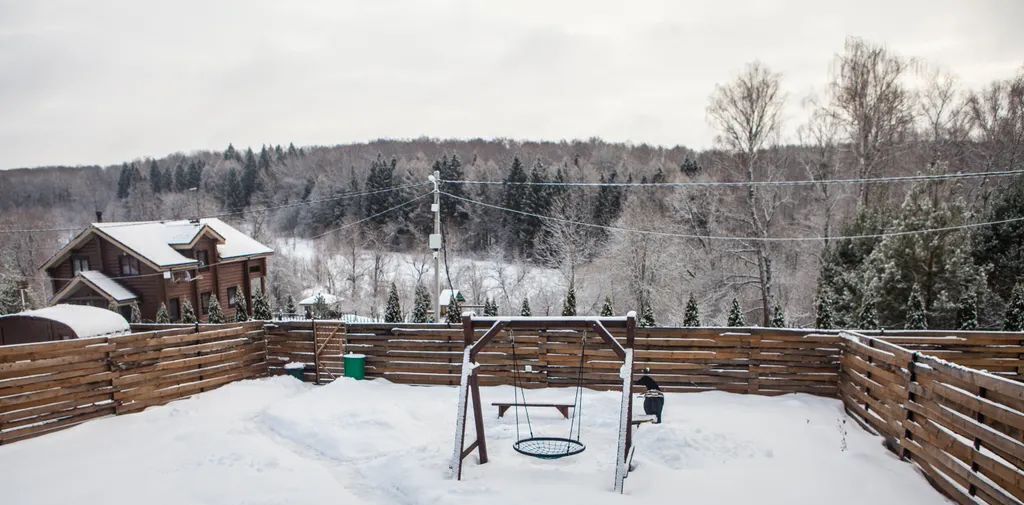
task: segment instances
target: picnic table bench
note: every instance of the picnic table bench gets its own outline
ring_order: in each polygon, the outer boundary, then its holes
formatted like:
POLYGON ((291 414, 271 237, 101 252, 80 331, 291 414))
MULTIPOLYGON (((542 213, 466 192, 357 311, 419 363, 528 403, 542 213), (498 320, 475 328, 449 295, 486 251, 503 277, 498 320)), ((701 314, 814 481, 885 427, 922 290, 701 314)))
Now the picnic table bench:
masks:
POLYGON ((569 419, 569 409, 574 407, 574 404, 558 403, 527 403, 505 402, 493 402, 492 406, 498 406, 498 418, 503 417, 509 408, 514 407, 549 407, 557 409, 562 414, 564 418, 569 419))

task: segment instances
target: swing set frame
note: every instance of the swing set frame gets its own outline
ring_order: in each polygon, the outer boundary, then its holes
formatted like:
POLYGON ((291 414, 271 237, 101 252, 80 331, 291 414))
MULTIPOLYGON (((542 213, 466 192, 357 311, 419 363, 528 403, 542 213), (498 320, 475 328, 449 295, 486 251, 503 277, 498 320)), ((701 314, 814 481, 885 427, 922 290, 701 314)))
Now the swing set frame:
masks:
POLYGON ((619 373, 622 384, 618 441, 613 489, 621 493, 629 468, 629 459, 632 452, 632 418, 633 352, 637 323, 636 313, 631 311, 624 317, 488 317, 478 318, 471 312, 462 313, 463 335, 465 346, 463 354, 453 455, 449 468, 455 480, 461 480, 464 459, 475 451, 479 452, 479 464, 487 464, 488 458, 476 358, 479 353, 504 330, 530 330, 571 329, 594 332, 606 343, 623 363, 619 373), (477 439, 466 446, 466 429, 468 408, 471 401, 473 406, 473 418, 477 439), (620 344, 612 335, 609 329, 623 329, 626 337, 625 345, 620 344), (480 338, 476 339, 476 328, 488 328, 480 338))

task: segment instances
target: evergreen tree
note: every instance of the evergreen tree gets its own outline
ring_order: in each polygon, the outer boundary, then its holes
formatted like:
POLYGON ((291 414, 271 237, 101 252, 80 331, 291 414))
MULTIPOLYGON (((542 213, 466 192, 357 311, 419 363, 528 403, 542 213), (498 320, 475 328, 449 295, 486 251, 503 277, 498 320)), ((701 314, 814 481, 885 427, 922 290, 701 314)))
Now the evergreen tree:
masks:
POLYGON ((977 329, 978 325, 977 294, 971 292, 966 292, 960 299, 958 303, 957 320, 957 328, 961 330, 972 330, 977 329))
POLYGON ((243 303, 239 303, 236 308, 235 318, 234 321, 237 322, 244 322, 249 320, 247 312, 243 303))
POLYGON ((1011 293, 1009 302, 1006 308, 1004 319, 1003 330, 1008 331, 1024 331, 1024 283, 1018 281, 1011 293))
POLYGON ((222 198, 228 210, 235 211, 244 209, 246 205, 246 198, 236 170, 233 167, 228 170, 222 192, 222 198))
MULTIPOLYGON (((469 214, 464 202, 457 198, 462 197, 467 197, 465 184, 453 184, 445 186, 445 190, 456 198, 441 198, 441 216, 447 224, 454 226, 460 226, 468 220, 469 214)), ((433 164, 433 170, 439 172, 441 180, 464 180, 465 177, 461 161, 456 153, 450 157, 444 156, 433 164)))
POLYGON ((701 325, 698 305, 692 293, 691 292, 685 309, 683 326, 690 327, 698 327, 701 325))
POLYGON ((232 160, 241 161, 240 156, 234 147, 230 142, 229 145, 223 154, 223 160, 232 160))
POLYGON ((256 320, 267 321, 273 319, 272 311, 267 298, 261 290, 257 290, 253 299, 253 319, 256 320))
POLYGON ((575 289, 573 285, 570 285, 563 303, 562 316, 577 316, 576 307, 576 300, 575 289))
POLYGON ((242 209, 250 204, 254 195, 262 189, 260 178, 260 170, 254 154, 251 148, 247 148, 246 154, 239 182, 241 204, 237 209, 242 209))
POLYGON ((394 191, 385 191, 395 186, 395 171, 397 164, 397 159, 386 160, 379 152, 377 157, 371 164, 365 184, 365 190, 370 193, 365 196, 365 211, 367 216, 375 216, 370 221, 378 225, 383 225, 395 218, 387 210, 400 203, 397 199, 394 191))
POLYGON ((295 305, 293 295, 288 295, 286 299, 286 303, 285 310, 287 314, 292 315, 297 314, 297 309, 295 305))
POLYGON ((521 305, 520 314, 522 316, 529 317, 532 315, 530 305, 527 297, 524 297, 523 301, 521 305))
POLYGON ((484 315, 493 317, 498 315, 498 307, 495 300, 488 298, 485 301, 484 311, 484 315))
POLYGON ((915 283, 912 287, 906 306, 905 329, 927 329, 927 318, 925 306, 921 297, 921 293, 919 285, 915 283))
POLYGON ((271 154, 269 149, 265 145, 262 146, 258 162, 258 166, 259 170, 264 171, 269 170, 271 163, 271 154))
POLYGON ((15 281, 9 281, 0 284, 0 315, 16 313, 22 311, 21 297, 15 281))
POLYGON ((431 297, 429 291, 421 284, 417 284, 415 291, 414 309, 412 315, 412 321, 416 323, 423 323, 432 322, 431 297))
POLYGON ((389 293, 385 308, 385 322, 392 323, 398 323, 403 322, 403 316, 396 285, 392 282, 389 289, 389 293))
POLYGON ((856 326, 858 329, 869 330, 875 330, 879 328, 879 324, 877 315, 875 297, 871 294, 867 294, 864 304, 860 311, 856 326))
POLYGON ((173 180, 174 191, 181 192, 187 191, 190 187, 185 167, 180 162, 175 165, 173 180))
POLYGON ((137 302, 133 302, 130 307, 130 323, 134 324, 138 324, 142 323, 142 318, 140 308, 137 302))
POLYGON ((225 316, 217 299, 216 295, 212 295, 209 297, 208 308, 208 322, 211 324, 221 324, 225 323, 225 316))
POLYGON ((816 312, 815 328, 822 329, 832 329, 834 326, 834 322, 832 308, 832 302, 827 292, 819 291, 815 304, 815 314, 816 312))
POLYGON ((770 327, 781 328, 786 327, 785 318, 784 312, 782 306, 776 301, 773 306, 772 313, 770 320, 770 327))
POLYGON ((1010 300, 1018 279, 1024 278, 1024 239, 1024 221, 1014 219, 1024 215, 1024 177, 1015 177, 1008 186, 994 193, 988 212, 978 221, 1001 222, 995 225, 979 227, 974 230, 972 254, 977 264, 991 265, 993 274, 987 276, 987 283, 991 290, 1004 301, 1010 300))
MULTIPOLYGON (((519 158, 514 157, 509 173, 504 182, 502 201, 502 205, 509 209, 520 212, 527 212, 529 188, 525 183, 529 180, 519 158)), ((519 253, 526 253, 529 248, 528 243, 532 233, 527 216, 514 212, 507 212, 502 215, 504 226, 508 233, 508 250, 519 253)))
POLYGON ((149 172, 149 178, 151 189, 154 194, 159 193, 164 189, 163 173, 155 159, 150 161, 149 172))
POLYGON ((188 168, 186 176, 186 189, 195 188, 201 188, 202 182, 202 175, 205 164, 202 160, 194 161, 190 162, 188 168))
POLYGON ((125 199, 130 195, 132 190, 136 185, 138 181, 142 179, 138 166, 134 163, 131 164, 123 163, 119 176, 117 194, 118 199, 125 199))
POLYGON ((322 294, 318 294, 314 301, 314 303, 311 308, 311 312, 314 317, 318 319, 323 319, 327 318, 330 308, 326 302, 325 298, 322 294))
POLYGON ((118 313, 120 313, 120 308, 119 304, 115 301, 111 300, 108 304, 107 310, 118 313))
POLYGON ((688 177, 693 177, 699 174, 702 170, 695 160, 693 160, 687 156, 680 165, 680 171, 688 177))
POLYGON ((156 323, 164 324, 171 323, 170 318, 166 304, 162 302, 159 307, 156 316, 156 323))
POLYGON ((745 326, 745 322, 743 312, 737 299, 733 298, 732 300, 727 322, 727 326, 732 327, 736 327, 745 326))
POLYGON ((609 296, 606 296, 600 313, 601 317, 609 317, 614 316, 614 311, 612 301, 609 296))
POLYGON ((457 296, 453 293, 450 299, 447 309, 447 322, 453 324, 457 324, 461 323, 461 318, 462 310, 461 305, 458 300, 457 296))
POLYGON ((655 318, 653 310, 649 300, 649 296, 645 296, 641 304, 641 312, 638 323, 640 327, 651 327, 655 326, 655 318))
POLYGON ((196 323, 198 320, 196 314, 192 305, 189 300, 185 299, 182 303, 181 314, 181 323, 189 324, 196 323))

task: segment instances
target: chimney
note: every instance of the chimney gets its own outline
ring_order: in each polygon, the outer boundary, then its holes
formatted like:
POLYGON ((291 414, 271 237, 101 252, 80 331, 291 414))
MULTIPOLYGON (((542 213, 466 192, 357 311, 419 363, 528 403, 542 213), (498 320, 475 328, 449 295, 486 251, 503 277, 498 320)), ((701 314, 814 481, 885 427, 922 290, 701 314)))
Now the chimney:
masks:
POLYGON ((95 212, 96 218, 96 222, 98 222, 98 223, 103 221, 103 211, 99 210, 98 210, 96 211, 95 212))

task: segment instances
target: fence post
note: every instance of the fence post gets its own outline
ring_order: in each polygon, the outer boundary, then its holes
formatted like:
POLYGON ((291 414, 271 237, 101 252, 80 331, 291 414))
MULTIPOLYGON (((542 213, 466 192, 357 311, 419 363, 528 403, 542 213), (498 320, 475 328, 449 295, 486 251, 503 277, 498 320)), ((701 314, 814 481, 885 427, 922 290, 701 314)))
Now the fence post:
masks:
POLYGON ((317 337, 316 318, 314 315, 311 319, 312 337, 312 343, 314 363, 315 373, 315 384, 320 386, 320 369, 317 337))
MULTIPOLYGON (((899 455, 902 460, 908 460, 912 459, 912 454, 907 448, 906 440, 913 440, 913 434, 910 430, 909 423, 915 422, 914 413, 909 407, 909 405, 904 405, 903 433, 903 437, 900 441, 900 453, 899 455)), ((907 403, 916 402, 917 398, 917 394, 913 391, 914 386, 917 380, 916 373, 916 364, 920 355, 920 352, 914 352, 908 364, 908 379, 906 388, 907 392, 907 403)))

